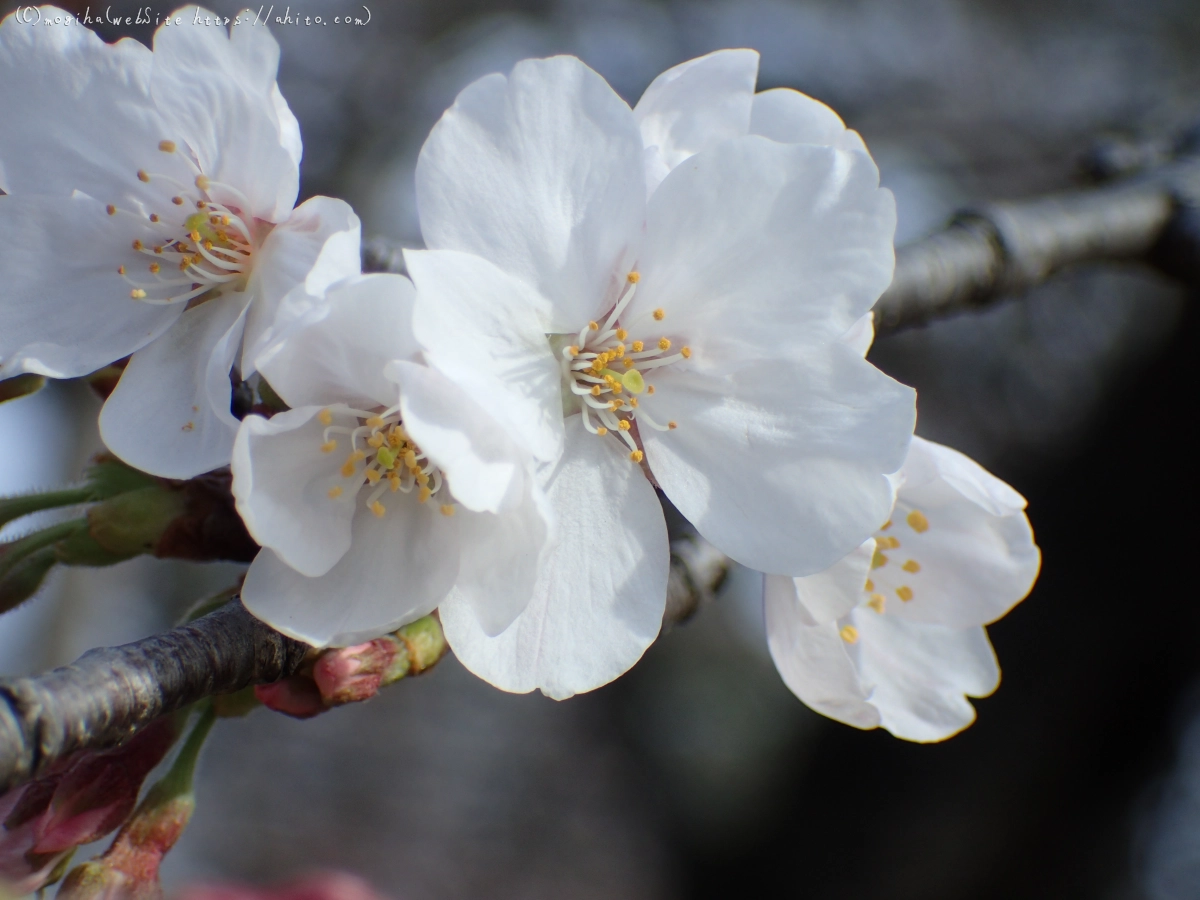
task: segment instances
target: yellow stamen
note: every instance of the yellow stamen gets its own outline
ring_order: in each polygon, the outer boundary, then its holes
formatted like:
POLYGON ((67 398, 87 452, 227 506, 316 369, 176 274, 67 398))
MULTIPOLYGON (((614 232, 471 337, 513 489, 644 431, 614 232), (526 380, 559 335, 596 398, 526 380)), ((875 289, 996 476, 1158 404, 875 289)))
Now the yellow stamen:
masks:
POLYGON ((161 268, 160 263, 154 262, 149 265, 149 272, 156 274, 160 272, 161 268))
POLYGON ((373 448, 377 449, 383 446, 385 439, 384 435, 378 433, 373 434, 367 439, 366 443, 373 448))
POLYGON ((197 188, 203 191, 207 191, 209 189, 210 183, 209 179, 203 175, 198 175, 195 179, 195 184, 197 188))
POLYGON ((380 501, 376 500, 371 504, 370 508, 373 514, 378 518, 384 517, 386 510, 380 501))
POLYGON ((174 153, 176 149, 176 145, 173 141, 167 140, 162 140, 158 146, 161 151, 167 153, 174 153))
POLYGON ((117 210, 114 205, 110 204, 106 206, 106 211, 109 216, 115 215, 117 210))
POLYGON ((418 493, 418 503, 426 503, 432 494, 431 490, 425 486, 421 486, 418 493))
POLYGON ((923 533, 929 529, 930 525, 928 520, 919 510, 912 510, 906 518, 907 524, 915 531, 919 533, 923 533))
POLYGON ((896 594, 902 601, 906 602, 912 600, 914 595, 912 589, 907 586, 901 586, 896 589, 896 594))
POLYGON ((601 389, 599 385, 594 385, 592 388, 590 393, 594 396, 599 396, 601 393, 601 389))
POLYGON ((157 223, 160 221, 160 217, 156 214, 152 214, 148 217, 152 223, 157 223))
POLYGON ((618 427, 623 431, 629 431, 631 426, 628 420, 621 420, 618 427))
POLYGON ((333 421, 332 411, 327 408, 321 410, 317 416, 320 423, 325 426, 330 426, 333 421))
POLYGON ((883 567, 888 561, 888 557, 878 549, 875 549, 871 563, 871 568, 875 569, 883 567))
POLYGON ((839 629, 839 634, 844 641, 848 643, 853 644, 857 642, 859 638, 859 634, 857 630, 854 626, 848 624, 839 629))
POLYGON ((181 206, 185 203, 184 202, 183 197, 176 196, 171 198, 174 205, 181 206))
POLYGON ((569 354, 573 357, 577 357, 580 351, 577 346, 572 345, 568 349, 569 354))
POLYGON ((886 598, 883 594, 873 593, 867 605, 874 609, 877 613, 882 614, 885 612, 886 602, 886 598))
POLYGON ((136 251, 141 251, 145 247, 139 239, 135 239, 132 243, 132 249, 136 251))
POLYGON ((657 321, 662 321, 665 316, 665 312, 662 308, 654 309, 653 318, 657 321))
POLYGON ((343 492, 343 488, 340 486, 334 486, 328 490, 327 495, 330 499, 336 499, 341 496, 343 492))
POLYGON ((627 276, 627 280, 631 283, 636 284, 640 279, 640 273, 636 271, 631 271, 627 276))
POLYGON ((445 516, 449 517, 454 515, 455 507, 451 504, 442 504, 440 508, 440 512, 445 516))
POLYGON ((633 352, 641 352, 644 348, 644 343, 639 340, 632 342, 632 348, 633 352))
POLYGON ((608 434, 608 430, 605 426, 601 426, 596 429, 597 436, 604 436, 608 434))
POLYGON ((668 430, 674 430, 678 427, 676 421, 668 421, 668 430))
POLYGON ((126 267, 122 265, 118 267, 118 274, 123 275, 127 274, 126 273, 126 267))
POLYGON ((324 453, 332 453, 337 447, 337 440, 329 440, 321 445, 321 451, 324 453))
POLYGON ((670 339, 663 337, 658 342, 658 346, 659 350, 664 351, 668 350, 671 345, 670 339))
POLYGON ((688 346, 684 346, 680 351, 681 355, 686 359, 690 359, 691 355, 691 351, 688 346))
POLYGON ((622 328, 618 328, 615 333, 615 335, 618 341, 623 341, 627 338, 628 334, 626 330, 622 328))
POLYGON ((635 361, 629 358, 623 359, 623 365, 627 368, 631 368, 635 365, 635 361))
POLYGON ((415 452, 410 449, 404 455, 403 459, 405 466, 411 469, 416 468, 417 461, 415 452))
POLYGON ((391 492, 398 492, 400 488, 401 484, 400 476, 395 473, 389 474, 389 487, 391 492))
POLYGON ((869 578, 864 585, 864 589, 868 592, 874 592, 875 588, 874 582, 869 578))
POLYGON ((646 391, 646 393, 650 394, 654 394, 655 393, 655 389, 653 385, 648 385, 646 391))
POLYGON ((635 450, 631 452, 629 459, 635 463, 640 463, 644 460, 644 455, 643 451, 639 450, 635 450))
POLYGON ((131 291, 130 295, 132 299, 144 299, 147 295, 145 290, 139 288, 131 291))
POLYGON ((374 429, 381 428, 384 424, 384 419, 376 415, 366 419, 366 425, 374 429))
POLYGON ((599 324, 595 321, 591 321, 588 326, 589 330, 595 331, 599 330, 599 324))
POLYGON ((911 573, 915 573, 919 572, 921 567, 917 561, 909 559, 900 567, 905 571, 911 573))
POLYGON ((899 548, 900 544, 898 538, 891 536, 884 536, 876 539, 877 547, 881 549, 894 549, 899 548))
POLYGON ((138 170, 137 177, 144 183, 148 183, 150 180, 150 175, 143 170, 138 170))
POLYGON ((380 481, 381 477, 379 470, 372 468, 368 468, 364 474, 367 481, 370 485, 374 486, 380 481))

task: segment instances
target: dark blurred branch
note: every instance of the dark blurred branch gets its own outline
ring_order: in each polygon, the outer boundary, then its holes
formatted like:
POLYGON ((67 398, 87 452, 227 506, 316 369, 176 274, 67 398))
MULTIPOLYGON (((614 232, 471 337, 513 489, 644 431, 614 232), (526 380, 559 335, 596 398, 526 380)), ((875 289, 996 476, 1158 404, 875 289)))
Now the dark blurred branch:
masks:
POLYGON ((1068 267, 1089 263, 1136 262, 1152 265, 1173 278, 1195 285, 1200 274, 1200 230, 1194 200, 1199 197, 1200 161, 1190 157, 1123 181, 1030 200, 994 203, 962 212, 942 231, 897 250, 895 278, 875 307, 877 332, 881 334, 984 306, 1023 292, 1068 267))
MULTIPOLYGON (((121 646, 88 651, 74 663, 35 677, 0 679, 0 794, 12 786, 43 774, 56 762, 77 751, 119 745, 161 714, 182 708, 205 697, 237 691, 250 685, 274 682, 297 673, 311 647, 282 635, 250 615, 237 600, 195 621, 162 634, 121 646)), ((728 560, 700 538, 686 536, 673 543, 665 627, 690 615, 719 585, 728 570, 728 560)))
POLYGON ((78 750, 111 747, 122 743, 161 714, 177 710, 210 695, 233 692, 252 684, 273 682, 296 671, 310 648, 305 644, 285 637, 251 616, 236 600, 204 617, 166 633, 119 647, 90 650, 74 663, 35 677, 0 679, 0 793, 14 785, 45 773, 53 764, 78 750))

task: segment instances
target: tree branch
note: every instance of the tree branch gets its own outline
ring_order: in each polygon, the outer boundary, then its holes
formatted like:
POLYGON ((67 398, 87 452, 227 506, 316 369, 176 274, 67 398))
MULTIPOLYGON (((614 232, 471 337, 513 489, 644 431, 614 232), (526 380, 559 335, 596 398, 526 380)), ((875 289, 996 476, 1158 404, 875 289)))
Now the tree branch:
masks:
POLYGON ((1200 174, 1200 160, 1185 159, 1124 181, 1025 201, 993 203, 961 212, 943 231, 897 250, 894 282, 875 305, 877 334, 885 334, 930 320, 978 308, 1025 291, 1071 265, 1106 262, 1141 262, 1155 266, 1170 276, 1190 284, 1197 282, 1200 241, 1195 202, 1200 174))
MULTIPOLYGON (((38 676, 0 680, 0 792, 46 772, 54 763, 76 751, 117 746, 163 713, 174 711, 210 695, 234 692, 251 685, 275 682, 296 672, 312 647, 278 633, 249 614, 237 599, 202 618, 171 631, 122 646, 88 651, 74 663, 38 676)), ((729 563, 725 557, 697 536, 687 536, 673 543, 665 626, 686 618, 711 596, 725 576, 729 563)))
POLYGON ((159 715, 180 709, 207 696, 236 691, 249 685, 275 681, 296 671, 310 647, 280 634, 250 615, 237 600, 206 616, 172 631, 119 647, 89 650, 74 663, 35 677, 0 679, 0 791, 42 774, 57 761, 77 751, 119 745, 159 715))

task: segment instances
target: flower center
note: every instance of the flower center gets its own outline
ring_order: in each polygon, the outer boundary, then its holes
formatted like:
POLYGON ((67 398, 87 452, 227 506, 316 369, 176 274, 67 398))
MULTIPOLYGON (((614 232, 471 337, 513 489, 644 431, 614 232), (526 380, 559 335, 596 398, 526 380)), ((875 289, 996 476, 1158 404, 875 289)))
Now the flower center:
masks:
MULTIPOLYGON (((109 216, 127 216, 135 218, 143 229, 148 225, 153 234, 148 241, 138 237, 132 241, 133 249, 149 257, 145 273, 128 271, 123 264, 117 270, 132 287, 130 298, 142 302, 157 305, 203 302, 226 289, 239 291, 245 288, 252 266, 255 249, 261 242, 263 226, 245 215, 250 204, 244 194, 232 186, 210 180, 187 153, 179 153, 196 174, 191 186, 185 185, 170 176, 138 171, 141 182, 162 181, 174 186, 178 191, 170 200, 171 208, 161 213, 123 210, 111 204, 105 208, 109 216), (226 205, 213 197, 213 190, 232 199, 233 205, 226 205)), ((158 145, 161 152, 175 154, 178 146, 172 141, 164 140, 158 145)))
MULTIPOLYGON (((355 492, 365 484, 371 488, 365 499, 365 506, 377 517, 382 518, 386 512, 382 497, 387 493, 411 494, 416 488, 417 502, 424 503, 436 495, 446 499, 445 481, 440 469, 430 462, 403 428, 398 406, 375 413, 339 405, 322 409, 317 418, 323 427, 321 451, 330 455, 338 449, 340 436, 346 436, 350 451, 327 494, 331 500, 336 500, 348 492, 355 492)), ((448 517, 454 514, 455 504, 451 501, 440 504, 440 511, 448 517)))
MULTIPOLYGON (((880 529, 876 536, 876 549, 871 563, 872 577, 865 582, 864 589, 869 596, 867 604, 879 614, 884 614, 889 592, 893 593, 903 602, 911 601, 915 595, 910 582, 915 583, 918 579, 911 578, 923 570, 918 561, 910 557, 894 568, 888 567, 890 560, 887 551, 901 550, 901 539, 894 534, 886 534, 894 525, 890 519, 880 529)), ((928 531, 931 525, 923 513, 912 508, 903 519, 904 523, 913 533, 911 537, 905 537, 904 542, 909 545, 913 541, 920 543, 918 536, 928 531)), ((902 511, 901 504, 897 503, 897 512, 902 511)))
MULTIPOLYGON (((692 353, 688 345, 673 351, 673 341, 666 336, 632 339, 629 331, 620 324, 621 316, 633 298, 640 275, 635 271, 627 276, 628 287, 603 324, 592 321, 579 332, 577 342, 561 349, 564 387, 577 398, 585 429, 600 436, 615 434, 629 447, 631 460, 639 464, 645 456, 637 443, 634 427, 646 426, 661 431, 674 430, 677 422, 658 423, 639 404, 639 395, 656 393, 654 386, 647 381, 647 372, 691 358, 692 353)), ((660 323, 665 317, 664 309, 656 309, 651 317, 660 323)), ((640 321, 629 327, 640 331, 640 321)))

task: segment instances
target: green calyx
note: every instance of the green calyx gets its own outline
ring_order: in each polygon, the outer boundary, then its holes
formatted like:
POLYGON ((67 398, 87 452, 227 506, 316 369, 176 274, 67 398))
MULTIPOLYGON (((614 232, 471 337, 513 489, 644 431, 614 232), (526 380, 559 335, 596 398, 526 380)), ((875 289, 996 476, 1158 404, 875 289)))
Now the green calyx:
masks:
POLYGON ((46 380, 44 376, 27 373, 0 381, 0 403, 33 394, 45 387, 46 380))

